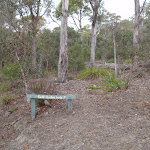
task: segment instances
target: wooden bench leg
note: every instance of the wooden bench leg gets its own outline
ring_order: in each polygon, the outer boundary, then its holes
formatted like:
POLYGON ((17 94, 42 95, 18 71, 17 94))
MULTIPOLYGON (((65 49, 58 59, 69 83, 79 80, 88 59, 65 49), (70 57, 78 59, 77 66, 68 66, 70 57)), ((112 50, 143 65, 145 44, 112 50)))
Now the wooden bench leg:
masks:
POLYGON ((31 114, 32 120, 35 119, 36 113, 36 100, 35 99, 31 99, 31 114))
POLYGON ((68 99, 68 111, 71 111, 72 113, 72 99, 68 99))

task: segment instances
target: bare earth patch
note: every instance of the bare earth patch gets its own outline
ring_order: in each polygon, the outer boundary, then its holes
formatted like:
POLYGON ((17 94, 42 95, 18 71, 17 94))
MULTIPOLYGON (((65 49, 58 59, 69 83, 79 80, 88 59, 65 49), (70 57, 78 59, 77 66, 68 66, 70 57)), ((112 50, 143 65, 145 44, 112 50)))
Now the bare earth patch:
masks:
POLYGON ((90 90, 85 87, 87 87, 96 82, 97 81, 90 81, 70 80, 69 82, 57 85, 58 94, 73 94, 78 98, 73 103, 73 112, 69 113, 67 110, 67 101, 53 101, 52 107, 48 107, 38 108, 38 114, 35 120, 31 122, 29 108, 23 103, 14 104, 18 108, 11 114, 6 113, 9 108, 5 108, 1 107, 0 113, 1 117, 0 122, 1 122, 0 131, 0 149, 9 150, 20 150, 24 149, 37 150, 149 150, 150 148, 150 77, 139 79, 135 79, 132 86, 128 90, 124 91, 123 90, 103 95, 101 89, 97 90, 90 90))

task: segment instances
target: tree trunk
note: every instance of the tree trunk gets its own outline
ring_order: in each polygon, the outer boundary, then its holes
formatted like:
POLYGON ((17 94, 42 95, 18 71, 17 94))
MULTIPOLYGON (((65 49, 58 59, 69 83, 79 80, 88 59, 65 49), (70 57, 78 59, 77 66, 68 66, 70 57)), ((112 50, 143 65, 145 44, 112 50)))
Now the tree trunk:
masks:
POLYGON ((96 36, 97 38, 96 31, 96 25, 94 26, 92 26, 92 34, 91 47, 91 60, 90 61, 91 67, 94 67, 95 65, 95 56, 96 42, 96 36))
POLYGON ((61 24, 60 42, 60 51, 59 56, 58 71, 58 82, 62 83, 67 81, 68 73, 68 55, 67 40, 68 36, 67 38, 67 26, 68 12, 69 0, 63 0, 62 3, 62 9, 61 24))
POLYGON ((116 44, 115 35, 115 31, 113 29, 113 37, 114 51, 114 57, 115 71, 115 75, 117 78, 117 60, 116 57, 117 59, 116 54, 116 44))
POLYGON ((80 28, 80 38, 81 46, 81 50, 82 56, 84 52, 83 51, 83 43, 82 30, 82 10, 80 8, 80 21, 79 22, 80 26, 79 24, 80 28))
MULTIPOLYGON (((49 68, 49 62, 47 57, 46 64, 46 69, 48 72, 49 68)), ((51 68, 50 67, 50 69, 51 69, 51 68)))
POLYGON ((91 48, 91 53, 90 66, 93 68, 95 65, 95 55, 96 45, 97 31, 97 22, 98 10, 100 6, 100 4, 102 0, 97 0, 93 2, 91 1, 89 1, 93 11, 92 20, 92 33, 91 48))
POLYGON ((42 66, 43 62, 43 54, 40 54, 40 59, 39 68, 39 72, 42 72, 43 68, 42 69, 43 64, 42 66))
POLYGON ((140 8, 139 0, 134 0, 135 2, 135 10, 134 25, 133 40, 133 47, 137 50, 139 50, 139 22, 140 8))
POLYGON ((35 71, 36 71, 36 36, 33 36, 32 43, 32 70, 35 71))
POLYGON ((136 70, 138 67, 138 57, 136 53, 139 51, 139 22, 140 8, 139 0, 134 0, 135 4, 135 11, 134 24, 133 39, 133 46, 135 50, 135 55, 133 59, 133 70, 136 70))
MULTIPOLYGON (((25 86, 25 91, 27 97, 28 91, 28 85, 24 71, 20 62, 20 59, 17 53, 17 50, 16 52, 16 57, 20 68, 23 80, 23 82, 25 86)), ((29 102, 28 99, 27 101, 29 102)))

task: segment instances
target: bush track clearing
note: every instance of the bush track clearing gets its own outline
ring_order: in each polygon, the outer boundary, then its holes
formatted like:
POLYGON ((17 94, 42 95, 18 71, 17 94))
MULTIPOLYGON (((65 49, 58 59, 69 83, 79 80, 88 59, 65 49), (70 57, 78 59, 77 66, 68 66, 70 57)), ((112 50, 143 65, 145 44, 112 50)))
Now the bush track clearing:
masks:
MULTIPOLYGON (((132 87, 125 91, 121 90, 113 93, 102 95, 102 89, 92 90, 86 88, 93 84, 97 84, 96 81, 92 81, 70 80, 69 82, 57 85, 57 91, 59 91, 59 94, 74 94, 77 98, 73 103, 73 113, 67 113, 67 105, 66 101, 56 103, 52 108, 43 108, 45 111, 41 113, 39 112, 38 116, 34 121, 30 121, 30 113, 25 111, 26 115, 23 115, 27 122, 25 126, 19 131, 14 129, 15 134, 11 137, 7 138, 1 137, 1 148, 5 150, 14 149, 19 150, 23 149, 38 150, 40 149, 45 150, 103 150, 146 150, 150 149, 150 92, 150 77, 138 79, 134 79, 132 87)), ((19 109, 9 116, 15 115, 19 109)), ((4 119, 3 114, 1 120, 4 119)))

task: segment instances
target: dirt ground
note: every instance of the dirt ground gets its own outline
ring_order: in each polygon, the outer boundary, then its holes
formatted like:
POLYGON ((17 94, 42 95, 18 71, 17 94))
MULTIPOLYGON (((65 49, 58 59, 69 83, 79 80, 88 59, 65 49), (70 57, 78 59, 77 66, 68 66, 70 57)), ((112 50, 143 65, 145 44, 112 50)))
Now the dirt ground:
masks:
POLYGON ((50 107, 46 106, 38 109, 38 114, 35 120, 31 121, 30 111, 30 107, 25 105, 23 102, 23 98, 10 106, 0 107, 0 149, 5 150, 80 150, 150 150, 150 76, 143 78, 137 78, 132 82, 132 86, 126 90, 122 90, 111 93, 103 94, 103 90, 90 90, 86 88, 92 84, 97 84, 98 81, 91 81, 71 80, 66 83, 60 84, 57 85, 57 91, 62 95, 72 94, 76 96, 76 100, 73 101, 73 112, 69 113, 67 110, 67 100, 62 101, 62 100, 53 101, 53 105, 50 107), (11 113, 7 110, 13 109, 15 105, 15 110, 11 113))

